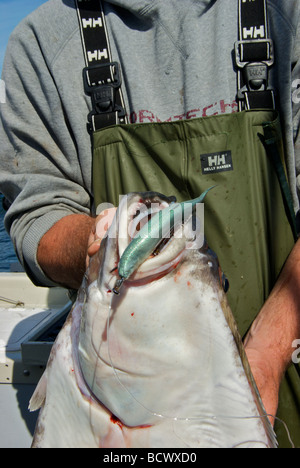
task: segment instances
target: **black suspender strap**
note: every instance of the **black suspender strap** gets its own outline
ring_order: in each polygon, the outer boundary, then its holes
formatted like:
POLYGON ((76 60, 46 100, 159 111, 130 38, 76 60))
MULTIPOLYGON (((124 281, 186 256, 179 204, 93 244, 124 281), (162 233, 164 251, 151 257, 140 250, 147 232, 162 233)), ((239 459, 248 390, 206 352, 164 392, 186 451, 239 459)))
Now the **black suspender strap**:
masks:
POLYGON ((112 61, 106 26, 105 16, 103 10, 102 5, 100 0, 76 0, 76 4, 86 66, 83 70, 84 87, 86 94, 90 95, 92 100, 92 110, 88 117, 88 129, 92 132, 111 125, 127 123, 124 101, 121 89, 121 72, 120 65, 116 62, 112 61))
POLYGON ((275 109, 275 95, 274 90, 269 88, 268 82, 269 74, 269 69, 274 63, 274 53, 273 42, 268 36, 267 9, 266 4, 267 0, 239 0, 239 39, 235 44, 235 56, 238 75, 238 89, 237 98, 240 111, 250 109, 275 109))

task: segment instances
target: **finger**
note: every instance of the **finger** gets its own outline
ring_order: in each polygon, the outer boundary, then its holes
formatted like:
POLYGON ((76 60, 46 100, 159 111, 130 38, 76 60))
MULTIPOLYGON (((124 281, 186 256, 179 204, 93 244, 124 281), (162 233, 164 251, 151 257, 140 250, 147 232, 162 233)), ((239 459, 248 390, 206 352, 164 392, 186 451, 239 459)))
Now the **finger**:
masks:
POLYGON ((87 255, 90 257, 96 254, 98 251, 100 247, 102 239, 98 239, 96 240, 90 244, 88 248, 87 255))

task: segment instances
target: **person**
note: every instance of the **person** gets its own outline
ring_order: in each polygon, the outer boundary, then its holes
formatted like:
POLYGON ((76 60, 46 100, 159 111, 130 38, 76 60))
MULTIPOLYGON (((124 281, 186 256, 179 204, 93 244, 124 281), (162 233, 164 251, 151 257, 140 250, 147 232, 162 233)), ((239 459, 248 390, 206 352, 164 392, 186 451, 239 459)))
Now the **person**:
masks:
MULTIPOLYGON (((82 76, 85 65, 75 0, 50 0, 23 21, 13 32, 8 45, 2 77, 6 86, 6 100, 1 105, 1 126, 0 189, 11 205, 4 220, 19 258, 32 281, 39 286, 61 285, 78 290, 90 256, 96 253, 114 211, 96 216, 96 201, 117 204, 117 196, 128 191, 155 190, 184 199, 199 195, 199 181, 206 186, 213 180, 219 187, 207 198, 206 215, 207 237, 230 281, 229 301, 245 341, 247 355, 265 407, 273 424, 275 413, 287 423, 294 444, 300 447, 300 395, 299 364, 291 362, 300 331, 300 244, 292 238, 283 192, 264 150, 275 141, 284 149, 290 197, 294 214, 300 210, 298 197, 300 161, 299 121, 300 117, 300 49, 299 0, 268 0, 267 7, 270 34, 275 44, 275 62, 269 71, 269 87, 276 89, 280 98, 279 109, 283 133, 282 145, 277 114, 266 112, 238 112, 236 66, 232 57, 232 50, 238 38, 238 0, 186 0, 181 2, 141 0, 108 0, 102 2, 113 58, 121 65, 128 124, 105 128, 94 135, 92 153, 90 135, 86 129, 86 120, 92 106, 90 96, 85 93, 82 76), (245 157, 245 151, 249 146, 250 156, 245 157)), ((277 420, 275 426, 281 446, 290 446, 284 428, 277 420)))

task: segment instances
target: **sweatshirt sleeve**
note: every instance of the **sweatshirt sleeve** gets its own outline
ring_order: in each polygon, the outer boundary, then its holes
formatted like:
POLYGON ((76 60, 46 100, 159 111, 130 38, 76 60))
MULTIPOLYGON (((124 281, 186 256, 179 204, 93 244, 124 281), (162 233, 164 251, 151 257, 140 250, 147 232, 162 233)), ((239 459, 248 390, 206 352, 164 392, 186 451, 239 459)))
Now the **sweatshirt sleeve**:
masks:
MULTIPOLYGON (((68 116, 68 112, 64 104, 63 88, 59 89, 51 68, 51 63, 46 59, 34 29, 27 24, 20 24, 11 36, 6 54, 2 77, 6 91, 5 102, 0 103, 0 138, 1 142, 0 155, 0 190, 11 205, 5 219, 5 226, 11 237, 18 257, 26 272, 34 283, 41 286, 55 286, 44 274, 37 262, 37 248, 40 240, 47 231, 63 217, 76 213, 90 214, 91 196, 86 177, 82 169, 83 162, 78 159, 78 142, 74 135, 68 116)), ((85 131, 86 114, 82 116, 82 127, 85 131)), ((86 164, 91 165, 91 156, 87 154, 86 164)))

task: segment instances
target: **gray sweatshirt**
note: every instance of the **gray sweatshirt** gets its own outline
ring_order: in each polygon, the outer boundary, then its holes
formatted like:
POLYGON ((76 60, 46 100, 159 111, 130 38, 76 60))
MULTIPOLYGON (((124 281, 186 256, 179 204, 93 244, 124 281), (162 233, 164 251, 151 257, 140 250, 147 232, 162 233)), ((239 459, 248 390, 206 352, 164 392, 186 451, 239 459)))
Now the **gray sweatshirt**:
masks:
MULTIPOLYGON (((5 82, 6 92, 5 100, 2 93, 0 135, 0 190, 12 204, 5 218, 6 227, 10 234, 19 258, 35 284, 53 286, 52 282, 45 276, 36 260, 37 246, 42 236, 62 217, 76 213, 90 214, 92 197, 91 178, 92 157, 90 137, 86 130, 87 115, 91 108, 90 98, 83 91, 82 70, 85 66, 74 0, 50 0, 23 21, 15 30, 10 38, 1 79, 5 82)), ((109 0, 104 2, 113 59, 120 62, 123 71, 125 100, 130 122, 152 122, 191 118, 236 112, 236 79, 231 56, 234 43, 237 39, 237 0, 109 0)), ((289 177, 296 212, 299 208, 297 185, 300 190, 300 144, 299 129, 300 107, 300 0, 268 0, 270 33, 275 43, 276 65, 271 72, 270 83, 279 90, 289 177)))

